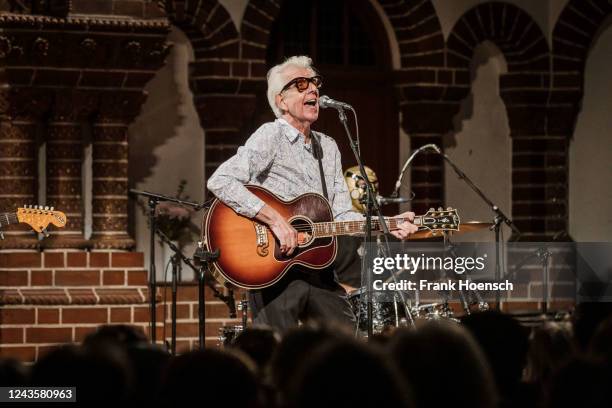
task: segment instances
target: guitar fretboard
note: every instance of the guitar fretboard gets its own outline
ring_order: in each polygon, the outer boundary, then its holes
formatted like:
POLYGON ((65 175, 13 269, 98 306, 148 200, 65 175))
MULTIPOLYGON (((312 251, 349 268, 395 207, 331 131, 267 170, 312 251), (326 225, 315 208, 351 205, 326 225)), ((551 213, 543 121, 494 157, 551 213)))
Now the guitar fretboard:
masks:
POLYGON ((13 224, 19 223, 16 213, 10 213, 6 212, 8 213, 0 213, 0 227, 3 227, 8 225, 13 224))
MULTIPOLYGON (((366 221, 347 221, 327 222, 317 223, 313 224, 313 232, 315 238, 324 237, 328 237, 340 235, 344 235, 361 233, 365 231, 366 221)), ((409 221, 409 218, 390 218, 384 217, 389 230, 395 230, 399 228, 398 225, 405 221, 409 221)), ((421 229, 427 229, 423 225, 423 216, 415 216, 413 223, 421 229)), ((376 231, 382 231, 382 229, 378 218, 372 218, 372 228, 376 231)))

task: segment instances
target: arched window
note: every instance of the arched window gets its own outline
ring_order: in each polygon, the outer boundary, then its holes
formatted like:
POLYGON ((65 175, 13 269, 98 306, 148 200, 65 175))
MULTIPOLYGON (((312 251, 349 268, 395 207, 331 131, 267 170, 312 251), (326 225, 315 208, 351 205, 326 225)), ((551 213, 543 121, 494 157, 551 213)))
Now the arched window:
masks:
POLYGON ((372 37, 377 34, 367 30, 369 20, 377 17, 360 11, 363 7, 362 2, 353 0, 308 0, 304 1, 287 1, 281 10, 281 14, 275 24, 272 31, 272 37, 278 40, 268 50, 268 62, 279 62, 284 57, 303 54, 311 56, 320 66, 329 65, 338 65, 359 67, 376 66, 383 66, 383 49, 376 49, 374 45, 377 39, 372 37))
MULTIPOLYGON (((392 83, 391 60, 387 35, 378 14, 368 0, 309 0, 299 1, 287 0, 282 5, 279 15, 272 28, 267 54, 268 65, 272 66, 293 55, 309 55, 322 76, 324 84, 321 93, 350 104, 357 110, 361 140, 361 151, 364 162, 377 173, 382 193, 386 194, 391 192, 399 170, 399 120, 398 108, 392 83)), ((344 169, 355 165, 355 159, 335 110, 327 109, 320 112, 319 119, 312 127, 335 138, 342 155, 342 164, 344 169)), ((259 123, 274 118, 270 113, 262 112, 258 119, 259 123)))

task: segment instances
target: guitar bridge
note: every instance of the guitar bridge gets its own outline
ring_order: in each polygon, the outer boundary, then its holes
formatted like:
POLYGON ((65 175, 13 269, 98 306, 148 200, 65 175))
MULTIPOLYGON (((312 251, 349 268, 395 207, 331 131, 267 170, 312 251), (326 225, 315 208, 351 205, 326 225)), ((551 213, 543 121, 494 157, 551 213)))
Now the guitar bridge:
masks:
POLYGON ((254 222, 253 223, 255 228, 257 247, 256 251, 258 255, 262 257, 266 257, 269 253, 269 246, 267 229, 264 225, 254 222))

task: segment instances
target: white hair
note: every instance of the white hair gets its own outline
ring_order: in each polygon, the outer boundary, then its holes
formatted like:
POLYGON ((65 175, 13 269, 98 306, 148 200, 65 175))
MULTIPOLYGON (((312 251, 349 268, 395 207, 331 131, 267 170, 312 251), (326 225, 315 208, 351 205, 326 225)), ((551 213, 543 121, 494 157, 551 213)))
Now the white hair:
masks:
POLYGON ((268 101, 271 108, 277 118, 282 116, 283 112, 276 104, 276 95, 278 95, 289 80, 284 73, 288 67, 292 67, 303 68, 311 70, 316 75, 316 71, 312 65, 312 59, 307 56, 293 56, 288 58, 282 63, 275 66, 270 69, 267 74, 267 84, 268 82, 267 95, 268 101))

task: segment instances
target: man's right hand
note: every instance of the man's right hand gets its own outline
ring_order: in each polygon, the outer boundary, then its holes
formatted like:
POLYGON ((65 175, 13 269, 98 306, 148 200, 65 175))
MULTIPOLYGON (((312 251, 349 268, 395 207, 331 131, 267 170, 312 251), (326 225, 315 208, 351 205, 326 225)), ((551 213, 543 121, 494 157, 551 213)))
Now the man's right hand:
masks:
POLYGON ((269 226, 273 233, 279 241, 281 252, 289 256, 293 253, 298 244, 298 233, 276 210, 266 204, 258 213, 255 218, 265 223, 269 226))

